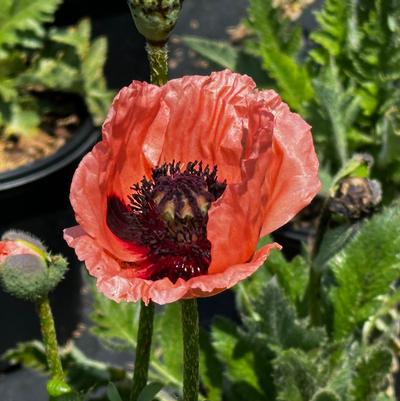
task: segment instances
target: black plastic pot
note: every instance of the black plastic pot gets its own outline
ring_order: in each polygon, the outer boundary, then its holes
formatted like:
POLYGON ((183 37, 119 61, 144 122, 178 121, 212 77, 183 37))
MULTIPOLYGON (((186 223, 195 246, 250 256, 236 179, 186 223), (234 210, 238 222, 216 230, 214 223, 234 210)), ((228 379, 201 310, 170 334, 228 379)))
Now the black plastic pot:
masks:
MULTIPOLYGON (((0 233, 10 228, 20 229, 31 232, 44 240, 46 244, 52 252, 64 254, 69 260, 70 268, 66 278, 51 295, 51 301, 54 309, 57 329, 61 341, 65 341, 72 333, 80 319, 81 299, 80 295, 81 281, 79 270, 79 265, 73 252, 66 244, 62 236, 63 228, 76 224, 69 203, 69 189, 74 170, 84 154, 94 145, 98 138, 99 133, 87 119, 64 146, 54 154, 41 160, 11 171, 0 174, 0 208, 1 212, 0 233)), ((1 329, 0 344, 0 355, 8 348, 13 346, 20 341, 24 341, 39 337, 39 325, 32 303, 17 300, 0 290, 0 325, 1 329)))

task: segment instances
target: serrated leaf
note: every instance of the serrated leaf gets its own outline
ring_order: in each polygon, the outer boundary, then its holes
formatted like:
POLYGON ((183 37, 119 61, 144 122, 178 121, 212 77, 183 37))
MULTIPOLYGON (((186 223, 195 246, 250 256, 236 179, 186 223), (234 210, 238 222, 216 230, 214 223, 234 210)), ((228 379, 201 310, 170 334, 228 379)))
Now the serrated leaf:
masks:
POLYGON ((285 351, 279 352, 273 363, 274 369, 274 380, 277 390, 277 400, 282 401, 308 401, 311 399, 317 388, 318 382, 318 368, 313 360, 308 357, 305 353, 299 350, 290 349, 285 351))
POLYGON ((93 323, 91 330, 104 344, 114 349, 132 351, 136 348, 136 336, 138 328, 140 309, 140 303, 117 303, 107 298, 97 291, 93 291, 94 295, 94 299, 93 310, 90 317, 93 323))
POLYGON ((210 334, 206 331, 200 329, 200 380, 206 391, 207 395, 207 400, 212 401, 221 401, 222 397, 223 375, 223 366, 217 357, 214 348, 212 347, 210 334))
POLYGON ((382 213, 374 216, 371 220, 365 223, 351 242, 338 254, 331 260, 330 265, 334 273, 338 286, 331 291, 331 297, 334 308, 334 329, 336 338, 342 338, 350 334, 358 324, 362 323, 377 311, 380 305, 379 296, 387 293, 389 287, 398 277, 400 273, 400 209, 397 204, 382 213))
POLYGON ((393 360, 393 356, 391 350, 386 347, 382 347, 378 345, 374 348, 372 350, 366 349, 360 360, 355 368, 355 375, 353 380, 351 393, 354 401, 374 401, 378 393, 386 388, 388 384, 387 380, 389 375, 393 360))
POLYGON ((246 344, 240 338, 236 325, 226 319, 220 318, 212 325, 212 340, 214 348, 218 358, 225 367, 225 374, 231 384, 229 391, 230 399, 237 401, 242 400, 247 397, 255 401, 261 401, 265 399, 258 383, 258 379, 254 369, 255 360, 254 355, 246 344))
POLYGON ((52 21, 54 13, 61 1, 62 0, 2 0, 0 4, 0 47, 7 45, 10 46, 17 44, 21 41, 19 34, 23 34, 28 32, 32 36, 44 36, 44 31, 43 24, 52 21))
POLYGON ((331 56, 338 56, 341 52, 347 39, 348 31, 347 19, 351 10, 350 5, 351 1, 335 0, 325 0, 323 6, 323 7, 320 11, 316 13, 316 19, 319 25, 317 30, 313 32, 310 36, 313 41, 321 47, 321 49, 317 48, 313 50, 312 55, 316 61, 322 64, 331 56))
POLYGON ((355 120, 359 111, 358 99, 350 88, 344 89, 340 81, 339 70, 337 65, 332 57, 324 70, 323 69, 319 76, 313 80, 313 85, 315 89, 316 98, 320 107, 330 124, 331 130, 331 143, 336 152, 336 156, 342 165, 345 164, 348 158, 348 145, 347 132, 355 120))
POLYGON ((248 12, 248 25, 257 34, 259 41, 258 52, 262 59, 264 69, 276 82, 276 84, 284 100, 287 101, 292 108, 298 111, 303 111, 303 103, 309 101, 313 96, 313 91, 311 80, 305 67, 298 62, 296 57, 301 45, 301 38, 297 29, 288 23, 270 1, 258 0, 251 0, 248 12))
POLYGON ((163 387, 164 386, 160 383, 154 382, 153 383, 149 383, 141 392, 139 396, 137 401, 152 401, 157 394, 163 387))
POLYGON ((110 382, 107 387, 107 396, 109 401, 122 401, 122 399, 117 388, 116 387, 114 383, 110 382))
POLYGON ((248 329, 250 337, 276 348, 287 349, 293 347, 308 350, 315 348, 325 339, 325 335, 322 329, 308 328, 306 322, 297 319, 294 307, 289 302, 275 277, 266 284, 262 296, 254 301, 255 311, 260 318, 256 319, 250 317, 244 320, 245 325, 248 329))

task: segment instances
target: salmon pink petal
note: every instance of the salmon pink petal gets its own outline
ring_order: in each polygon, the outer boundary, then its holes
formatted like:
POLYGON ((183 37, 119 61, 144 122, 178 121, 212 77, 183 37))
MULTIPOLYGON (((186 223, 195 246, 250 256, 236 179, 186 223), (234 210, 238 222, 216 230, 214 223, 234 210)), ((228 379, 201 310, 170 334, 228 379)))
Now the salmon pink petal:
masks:
POLYGON ((210 77, 192 76, 183 77, 182 79, 172 80, 163 86, 164 100, 170 112, 160 162, 167 162, 175 160, 185 163, 196 160, 200 161, 211 166, 218 165, 218 172, 221 179, 226 179, 230 182, 240 181, 240 161, 243 151, 242 142, 245 128, 243 124, 246 116, 246 98, 255 90, 255 83, 251 78, 225 70, 218 73, 213 73, 210 77))
POLYGON ((264 263, 272 249, 280 249, 279 245, 275 243, 266 245, 256 252, 250 262, 232 266, 223 273, 212 274, 196 277, 187 281, 180 279, 174 284, 167 278, 155 281, 141 279, 128 276, 112 256, 108 254, 89 236, 78 226, 64 230, 64 237, 68 244, 75 249, 79 260, 85 261, 89 273, 97 278, 97 288, 109 298, 117 302, 126 301, 136 302, 141 299, 147 304, 151 301, 161 304, 166 304, 182 299, 197 297, 209 297, 235 285, 255 272, 264 263))
POLYGON ((268 194, 265 184, 266 176, 272 155, 271 146, 273 135, 274 117, 271 111, 271 105, 275 104, 278 97, 274 91, 268 91, 268 98, 259 99, 256 95, 249 97, 247 108, 247 128, 244 140, 244 159, 241 163, 242 182, 228 185, 223 195, 209 210, 209 221, 207 227, 208 238, 212 244, 212 260, 209 272, 214 273, 223 271, 227 267, 235 263, 244 263, 250 259, 260 237, 260 229, 264 221, 265 211, 268 194))
POLYGON ((285 224, 310 202, 320 190, 321 185, 318 175, 319 162, 315 153, 310 127, 299 115, 291 112, 285 103, 281 103, 275 110, 275 121, 271 160, 269 165, 265 184, 268 197, 265 216, 261 236, 265 236, 285 224))

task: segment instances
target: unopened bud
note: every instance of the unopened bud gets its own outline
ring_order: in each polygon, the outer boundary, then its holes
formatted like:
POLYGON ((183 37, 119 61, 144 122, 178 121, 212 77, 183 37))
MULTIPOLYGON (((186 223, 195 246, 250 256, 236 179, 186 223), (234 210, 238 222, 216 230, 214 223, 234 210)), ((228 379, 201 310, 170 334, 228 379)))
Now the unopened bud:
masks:
POLYGON ((55 288, 64 276, 67 268, 67 262, 60 255, 53 256, 49 254, 43 244, 35 237, 27 233, 16 231, 8 231, 2 237, 0 244, 0 282, 5 291, 14 296, 20 299, 34 301, 46 295, 55 288))
POLYGON ((150 43, 156 45, 164 45, 167 41, 170 34, 176 25, 182 6, 183 0, 128 0, 128 4, 130 8, 133 19, 138 30, 146 39, 150 43))
POLYGON ((378 181, 365 178, 348 177, 342 180, 339 185, 334 197, 331 199, 329 208, 331 212, 347 218, 350 220, 357 220, 372 214, 380 202, 382 197, 382 192, 380 183, 378 181))

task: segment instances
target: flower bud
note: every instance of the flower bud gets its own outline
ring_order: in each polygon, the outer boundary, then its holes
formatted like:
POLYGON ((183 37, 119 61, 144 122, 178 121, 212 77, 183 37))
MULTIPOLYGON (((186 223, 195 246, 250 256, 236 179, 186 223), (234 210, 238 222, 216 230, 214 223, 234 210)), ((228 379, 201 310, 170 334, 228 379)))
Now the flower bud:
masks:
POLYGON ((171 32, 175 26, 179 16, 183 1, 184 0, 128 0, 128 4, 130 8, 133 19, 138 30, 146 39, 150 43, 156 45, 164 45, 168 39, 171 32))
POLYGON ((372 214, 380 202, 382 197, 382 192, 380 183, 378 181, 365 178, 349 177, 341 180, 334 197, 331 199, 329 207, 330 211, 338 215, 345 217, 350 220, 357 220, 372 214))
POLYGON ((34 301, 46 295, 55 288, 64 276, 67 268, 67 263, 64 258, 58 255, 53 256, 49 254, 43 244, 36 238, 27 233, 16 231, 8 231, 2 237, 0 244, 0 283, 5 291, 14 296, 21 299, 34 301))

